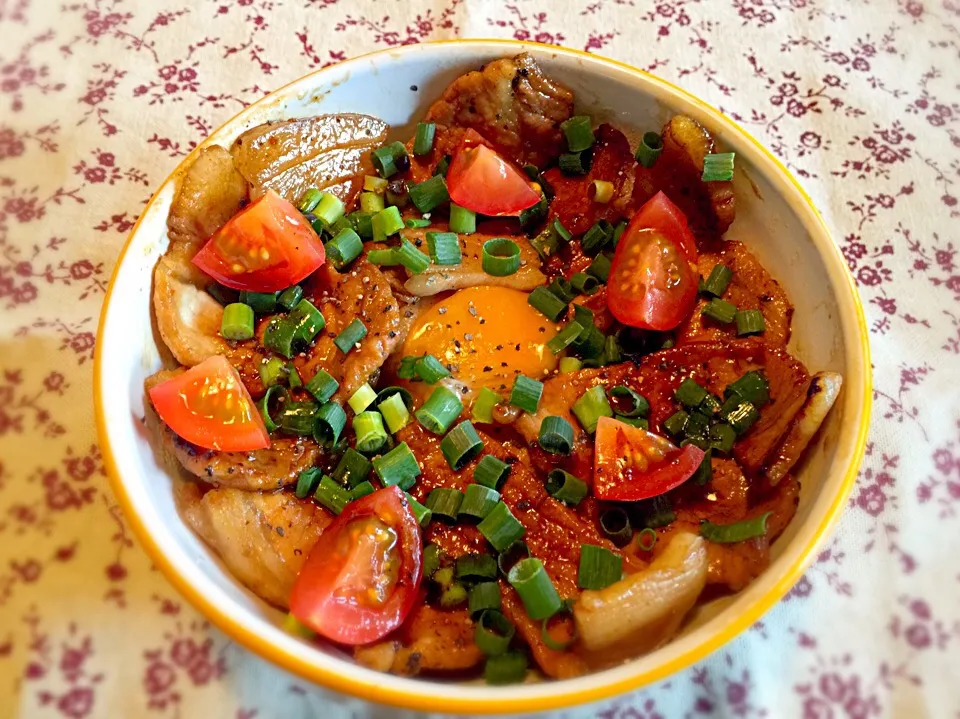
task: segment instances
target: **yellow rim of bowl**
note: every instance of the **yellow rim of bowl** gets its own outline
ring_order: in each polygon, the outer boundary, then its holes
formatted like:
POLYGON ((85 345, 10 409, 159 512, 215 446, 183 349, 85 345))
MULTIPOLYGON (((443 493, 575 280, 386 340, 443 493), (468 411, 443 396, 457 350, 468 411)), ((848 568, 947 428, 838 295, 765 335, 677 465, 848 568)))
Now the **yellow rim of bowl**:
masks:
MULTIPOLYGON (((233 640, 273 663, 304 678, 340 692, 404 708, 430 712, 513 713, 550 710, 599 701, 656 682, 708 656, 750 626, 786 594, 810 564, 817 548, 839 517, 856 480, 866 445, 872 401, 872 385, 868 329, 859 295, 851 275, 846 273, 857 319, 865 380, 861 409, 863 417, 852 459, 841 488, 802 554, 773 587, 718 632, 678 657, 641 673, 582 690, 568 691, 560 681, 548 695, 523 698, 458 699, 430 696, 427 682, 422 692, 378 686, 378 697, 365 696, 370 685, 353 680, 349 675, 322 668, 284 652, 226 614, 196 590, 169 561, 135 511, 119 473, 107 430, 102 400, 101 341, 117 275, 135 234, 161 191, 191 163, 202 144, 185 157, 154 194, 133 227, 119 255, 106 291, 99 321, 94 361, 94 398, 96 425, 105 465, 111 486, 125 515, 148 554, 176 589, 197 609, 233 640)), ((577 50, 523 41, 495 39, 439 40, 428 45, 501 45, 506 48, 537 47, 550 52, 589 59, 642 76, 685 97, 692 104, 711 115, 716 123, 733 128, 785 176, 809 207, 827 238, 831 234, 811 198, 777 157, 731 119, 697 97, 671 83, 625 63, 577 50)), ((267 100, 294 84, 330 68, 324 68, 292 81, 259 101, 267 100)), ((397 49, 375 51, 351 59, 357 60, 377 55, 396 53, 397 49)), ((230 125, 246 108, 220 126, 230 125)), ((837 247, 831 243, 841 261, 837 247)))

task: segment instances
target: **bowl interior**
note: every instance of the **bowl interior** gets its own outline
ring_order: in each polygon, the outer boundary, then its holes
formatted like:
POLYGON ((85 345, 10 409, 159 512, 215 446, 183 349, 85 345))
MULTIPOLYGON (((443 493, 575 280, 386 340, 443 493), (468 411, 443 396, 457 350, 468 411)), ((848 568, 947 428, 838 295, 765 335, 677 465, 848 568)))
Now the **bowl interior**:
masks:
POLYGON ((517 711, 591 700, 665 676, 710 652, 753 621, 791 586, 841 507, 854 478, 864 442, 869 398, 869 368, 861 310, 844 265, 809 201, 768 153, 723 117, 695 99, 644 73, 580 53, 504 42, 486 41, 413 46, 358 58, 304 78, 253 105, 215 132, 206 142, 228 146, 239 133, 264 121, 335 112, 362 112, 382 117, 403 137, 450 79, 491 59, 529 49, 549 75, 569 86, 576 94, 578 109, 636 133, 658 128, 674 113, 685 112, 709 127, 724 148, 737 151, 738 216, 727 237, 746 242, 796 303, 791 351, 813 371, 832 370, 843 373, 846 387, 799 471, 802 488, 797 516, 774 546, 772 566, 741 594, 713 601, 696 610, 677 639, 661 649, 614 669, 567 682, 490 689, 480 684, 414 680, 378 674, 356 666, 340 651, 299 641, 278 629, 280 615, 235 582, 205 545, 180 521, 173 502, 172 475, 152 448, 143 423, 143 379, 161 367, 159 340, 152 328, 150 302, 153 267, 167 245, 165 220, 183 165, 161 188, 140 220, 119 263, 102 319, 96 368, 98 421, 104 452, 120 500, 145 546, 179 589, 231 636, 286 668, 336 688, 379 701, 434 710, 517 711))

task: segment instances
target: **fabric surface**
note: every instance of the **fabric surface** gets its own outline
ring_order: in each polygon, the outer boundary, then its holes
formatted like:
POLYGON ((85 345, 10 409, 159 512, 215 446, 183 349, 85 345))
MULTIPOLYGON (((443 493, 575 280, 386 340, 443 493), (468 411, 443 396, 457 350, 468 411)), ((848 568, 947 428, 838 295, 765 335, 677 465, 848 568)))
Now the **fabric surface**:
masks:
POLYGON ((784 600, 735 642, 659 686, 563 716, 632 719, 683 717, 959 717, 956 665, 960 659, 960 398, 956 377, 960 352, 960 4, 955 0, 511 0, 218 0, 213 2, 105 0, 0 0, 0 717, 379 717, 400 715, 307 685, 244 651, 211 627, 173 590, 136 545, 107 485, 91 417, 91 368, 97 318, 112 264, 149 194, 199 140, 248 102, 312 69, 376 48, 443 38, 496 36, 561 44, 618 58, 678 83, 735 118, 786 162, 819 205, 859 284, 871 331, 875 369, 875 408, 868 455, 846 512, 815 564, 784 600))

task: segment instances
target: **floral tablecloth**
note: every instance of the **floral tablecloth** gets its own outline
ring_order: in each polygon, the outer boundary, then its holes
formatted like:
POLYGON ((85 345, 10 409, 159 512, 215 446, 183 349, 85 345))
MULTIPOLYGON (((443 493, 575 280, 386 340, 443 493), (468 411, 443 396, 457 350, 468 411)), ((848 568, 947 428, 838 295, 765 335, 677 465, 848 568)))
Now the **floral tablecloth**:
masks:
POLYGON ((960 511, 960 236, 960 1, 946 0, 496 0, 0 0, 0 717, 380 717, 398 714, 307 685, 252 656, 213 629, 176 594, 136 545, 107 485, 91 417, 91 364, 97 318, 112 263, 150 192, 200 139, 238 109, 305 72, 376 48, 443 38, 496 36, 560 44, 615 57, 681 84, 738 120, 788 164, 820 206, 858 282, 868 316, 875 362, 875 413, 866 461, 844 517, 814 565, 786 599, 736 642, 659 686, 566 715, 608 719, 694 717, 960 717, 960 511))

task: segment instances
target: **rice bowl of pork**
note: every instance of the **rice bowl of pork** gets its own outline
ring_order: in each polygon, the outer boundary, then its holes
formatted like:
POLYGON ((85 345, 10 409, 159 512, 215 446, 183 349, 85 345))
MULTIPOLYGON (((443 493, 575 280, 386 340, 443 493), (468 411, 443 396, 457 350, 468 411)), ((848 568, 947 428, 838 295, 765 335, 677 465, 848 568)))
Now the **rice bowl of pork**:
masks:
POLYGON ((584 53, 540 45, 502 41, 452 41, 397 48, 360 57, 305 76, 251 105, 210 135, 163 183, 140 217, 121 254, 110 283, 100 321, 95 360, 95 400, 97 425, 105 462, 115 494, 143 546, 171 582, 202 613, 234 640, 280 667, 325 686, 375 702, 419 710, 481 714, 544 710, 595 701, 657 681, 703 658, 748 627, 781 598, 801 576, 840 515, 854 483, 866 443, 871 394, 868 335, 860 302, 844 261, 810 198, 769 152, 726 117, 688 93, 635 68, 584 53), (300 639, 282 629, 284 614, 245 589, 179 517, 172 488, 178 478, 156 451, 144 424, 144 380, 162 367, 165 354, 150 313, 153 269, 168 245, 166 218, 181 178, 199 151, 214 144, 228 148, 241 133, 264 122, 329 113, 365 113, 383 119, 391 128, 391 137, 406 138, 427 104, 455 77, 497 58, 528 52, 547 73, 560 80, 576 94, 577 109, 640 134, 680 112, 708 128, 725 150, 736 152, 737 171, 733 180, 739 203, 737 217, 726 237, 744 242, 796 302, 789 352, 811 366, 844 375, 843 391, 796 472, 801 484, 797 514, 773 546, 769 567, 741 592, 697 605, 672 641, 623 664, 575 678, 496 687, 479 682, 413 678, 383 674, 361 666, 334 645, 300 639))

